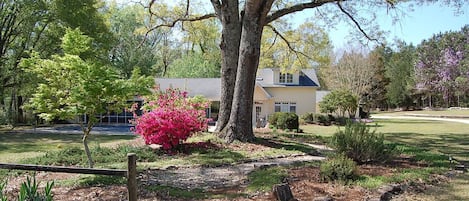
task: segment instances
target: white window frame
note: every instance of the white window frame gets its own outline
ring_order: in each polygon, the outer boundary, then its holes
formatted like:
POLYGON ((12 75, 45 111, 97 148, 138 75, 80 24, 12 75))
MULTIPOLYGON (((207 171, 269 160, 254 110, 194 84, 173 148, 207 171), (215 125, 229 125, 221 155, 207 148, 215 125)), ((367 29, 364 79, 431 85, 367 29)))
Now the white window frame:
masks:
POLYGON ((274 112, 292 112, 296 113, 296 102, 289 102, 283 101, 285 102, 275 102, 274 107, 274 112))
POLYGON ((289 84, 293 83, 293 74, 287 73, 280 73, 279 76, 279 83, 289 84))

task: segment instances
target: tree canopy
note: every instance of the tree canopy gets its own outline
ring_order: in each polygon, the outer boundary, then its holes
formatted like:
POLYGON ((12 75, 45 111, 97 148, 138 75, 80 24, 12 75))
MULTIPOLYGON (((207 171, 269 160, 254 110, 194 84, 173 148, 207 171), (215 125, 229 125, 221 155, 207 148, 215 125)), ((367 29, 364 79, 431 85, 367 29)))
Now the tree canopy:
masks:
POLYGON ((53 55, 51 59, 41 59, 37 54, 33 54, 32 58, 24 60, 22 64, 27 72, 31 73, 38 77, 39 81, 38 87, 26 107, 32 109, 40 117, 48 121, 59 119, 63 120, 78 119, 84 135, 83 141, 89 160, 90 167, 94 166, 90 155, 87 143, 87 139, 94 125, 98 122, 97 115, 105 113, 108 111, 119 111, 126 106, 127 100, 132 100, 134 96, 148 94, 150 88, 153 84, 153 79, 149 77, 140 76, 138 70, 134 70, 133 74, 129 80, 120 79, 118 73, 113 69, 98 62, 87 60, 83 60, 79 55, 88 50, 92 39, 86 36, 77 29, 68 29, 63 39, 64 55, 53 55), (84 43, 70 43, 70 41, 81 41, 84 43))

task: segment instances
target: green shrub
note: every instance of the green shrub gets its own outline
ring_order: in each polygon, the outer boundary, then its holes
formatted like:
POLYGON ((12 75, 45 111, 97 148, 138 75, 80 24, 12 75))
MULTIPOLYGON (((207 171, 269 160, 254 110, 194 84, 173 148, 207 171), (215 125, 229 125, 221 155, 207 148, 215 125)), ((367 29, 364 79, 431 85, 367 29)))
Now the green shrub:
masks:
POLYGON ((370 131, 370 129, 365 123, 361 123, 348 121, 344 129, 345 130, 340 130, 334 134, 331 141, 331 145, 338 153, 342 153, 356 162, 360 164, 367 163, 380 162, 384 162, 392 158, 393 155, 396 154, 396 150, 395 145, 387 144, 384 141, 384 135, 376 132, 376 130, 370 131))
POLYGON ((278 114, 277 117, 276 127, 279 129, 286 129, 287 113, 282 112, 278 114))
POLYGON ((293 129, 298 130, 299 126, 299 118, 297 114, 292 112, 290 113, 286 113, 285 128, 293 130, 293 129))
POLYGON ((330 125, 331 122, 328 115, 320 114, 315 114, 315 117, 314 118, 317 123, 325 125, 330 125))
POLYGON ((315 118, 315 114, 313 113, 305 113, 307 114, 303 114, 301 117, 301 119, 303 119, 305 123, 311 124, 314 123, 315 118))
POLYGON ((289 130, 298 129, 299 127, 299 120, 298 115, 297 115, 294 113, 287 113, 281 112, 279 113, 274 113, 277 119, 276 123, 276 127, 280 129, 291 129, 289 130))
POLYGON ((350 181, 352 181, 358 178, 357 170, 357 166, 355 162, 351 159, 342 154, 338 154, 328 159, 320 165, 320 175, 322 180, 325 181, 342 181, 346 183, 350 181))
POLYGON ((342 126, 346 125, 347 121, 349 121, 349 118, 343 117, 339 117, 335 118, 335 121, 334 121, 336 125, 342 126))
POLYGON ((268 120, 269 124, 275 127, 277 127, 277 122, 280 115, 282 115, 282 112, 276 112, 270 115, 269 116, 268 120))

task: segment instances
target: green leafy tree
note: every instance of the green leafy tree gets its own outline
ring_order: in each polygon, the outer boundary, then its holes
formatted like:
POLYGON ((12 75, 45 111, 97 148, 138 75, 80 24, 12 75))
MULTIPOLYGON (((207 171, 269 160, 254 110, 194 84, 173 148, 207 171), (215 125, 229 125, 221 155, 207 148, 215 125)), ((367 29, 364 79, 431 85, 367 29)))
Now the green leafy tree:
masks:
POLYGON ((21 64, 25 67, 26 71, 35 75, 41 80, 36 91, 26 107, 33 109, 39 116, 47 121, 51 121, 55 119, 63 119, 65 120, 78 118, 78 120, 83 132, 83 143, 90 167, 93 167, 93 162, 88 145, 87 140, 94 125, 98 122, 97 115, 110 111, 120 110, 125 107, 126 101, 131 99, 136 95, 148 93, 153 81, 150 77, 140 76, 137 69, 129 80, 120 79, 118 73, 110 67, 102 65, 81 58, 77 55, 87 50, 86 42, 82 43, 75 47, 66 45, 68 41, 87 41, 89 46, 92 40, 77 29, 73 30, 69 29, 63 38, 65 55, 53 55, 51 59, 42 59, 36 54, 31 58, 26 60, 21 64), (86 122, 81 118, 86 116, 86 122))
POLYGON ((398 43, 397 51, 392 53, 389 60, 386 64, 386 76, 389 80, 389 84, 388 84, 386 89, 387 91, 386 95, 388 103, 392 106, 397 107, 409 107, 413 105, 413 95, 415 87, 414 74, 414 65, 416 61, 416 49, 412 44, 408 45, 402 41, 398 43))
POLYGON ((189 53, 185 55, 180 58, 173 61, 169 68, 167 72, 167 77, 176 78, 215 78, 220 77, 220 65, 219 61, 207 58, 208 55, 204 55, 203 53, 197 52, 192 52, 194 53, 189 53))
POLYGON ((372 108, 387 108, 386 99, 386 93, 387 93, 386 89, 389 82, 389 78, 385 76, 386 70, 385 66, 388 59, 389 51, 390 53, 391 49, 384 46, 378 46, 373 50, 371 51, 368 57, 374 70, 372 77, 370 81, 370 86, 366 92, 364 98, 365 104, 372 108))
POLYGON ((0 0, 0 79, 0 123, 8 123, 13 125, 17 122, 23 122, 23 111, 21 107, 25 98, 28 94, 30 77, 26 76, 18 65, 21 59, 28 56, 29 52, 37 47, 43 40, 43 34, 51 17, 47 11, 48 1, 41 1, 24 0, 12 1, 0 0))
POLYGON ((296 29, 280 31, 274 27, 290 27, 286 22, 280 21, 264 30, 262 40, 259 68, 270 68, 274 67, 282 69, 284 71, 298 71, 307 68, 313 68, 318 69, 322 67, 330 65, 330 56, 332 48, 328 35, 324 30, 310 22, 305 23, 301 25, 296 29))
MULTIPOLYGON (((248 0, 244 1, 234 0, 211 0, 214 12, 209 14, 196 8, 203 8, 198 1, 178 1, 172 4, 171 13, 165 12, 170 5, 162 1, 150 0, 149 5, 149 11, 151 18, 155 24, 148 30, 150 32, 162 27, 175 27, 188 22, 213 18, 217 18, 222 26, 220 45, 222 58, 221 67, 221 99, 217 130, 221 131, 219 136, 229 143, 235 140, 246 141, 252 141, 254 137, 251 115, 253 111, 253 100, 256 76, 259 64, 262 34, 266 26, 271 26, 274 21, 300 11, 309 10, 315 22, 321 19, 328 25, 332 25, 340 20, 346 20, 356 27, 368 40, 378 40, 379 30, 373 22, 377 14, 386 9, 394 11, 399 9, 394 9, 404 1, 387 0, 373 1, 354 1, 332 0, 298 1, 276 0, 248 0)), ((461 7, 463 0, 453 1, 443 1, 447 4, 457 7, 461 7)), ((433 1, 419 0, 412 3, 435 2, 433 1)))
POLYGON ((163 42, 163 30, 159 30, 155 32, 144 41, 144 36, 140 31, 144 26, 144 8, 137 5, 131 5, 119 7, 114 1, 110 6, 108 13, 110 13, 109 21, 110 23, 110 30, 115 36, 117 41, 114 47, 113 46, 110 53, 111 63, 124 77, 128 78, 132 75, 132 71, 136 68, 140 68, 143 75, 154 76, 162 71, 162 69, 157 67, 158 55, 161 50, 158 46, 163 42))
POLYGON ((217 25, 215 20, 207 20, 205 21, 197 21, 184 23, 184 29, 182 43, 181 55, 170 64, 166 74, 167 77, 190 78, 209 78, 220 77, 221 60, 220 51, 218 46, 219 30, 219 26, 217 25))
POLYGON ((349 91, 345 90, 335 90, 325 96, 323 100, 319 103, 320 111, 323 113, 329 113, 327 114, 337 113, 340 117, 344 117, 347 112, 349 116, 353 116, 355 113, 357 109, 358 105, 358 101, 356 96, 349 91))

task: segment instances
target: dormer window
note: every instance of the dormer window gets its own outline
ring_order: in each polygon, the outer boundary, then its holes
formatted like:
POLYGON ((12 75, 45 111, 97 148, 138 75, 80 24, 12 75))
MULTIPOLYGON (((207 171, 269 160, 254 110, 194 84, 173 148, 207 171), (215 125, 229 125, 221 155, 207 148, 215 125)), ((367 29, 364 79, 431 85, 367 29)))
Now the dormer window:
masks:
POLYGON ((279 79, 279 83, 293 83, 293 74, 287 73, 280 73, 279 79))

